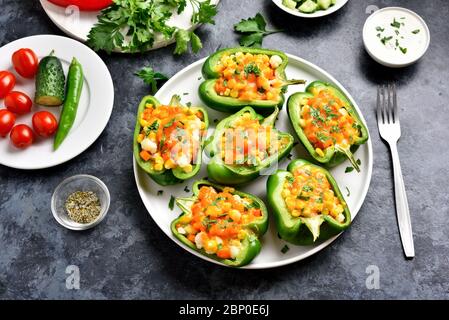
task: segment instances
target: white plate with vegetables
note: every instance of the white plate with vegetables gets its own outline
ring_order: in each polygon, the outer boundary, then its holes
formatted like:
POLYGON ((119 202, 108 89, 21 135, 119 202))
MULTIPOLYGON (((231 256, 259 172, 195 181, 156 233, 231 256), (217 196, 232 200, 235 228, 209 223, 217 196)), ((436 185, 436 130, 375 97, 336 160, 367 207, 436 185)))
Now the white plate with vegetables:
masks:
POLYGON ((5 71, 7 75, 16 79, 15 87, 7 89, 14 92, 0 100, 2 114, 12 115, 14 128, 5 127, 3 119, 0 125, 2 133, 0 139, 0 164, 17 169, 40 169, 55 166, 74 158, 88 148, 101 134, 109 120, 113 108, 114 94, 113 82, 107 67, 95 52, 79 42, 69 38, 51 35, 38 35, 13 41, 0 49, 0 70, 5 71), (26 64, 18 67, 10 61, 15 51, 23 55, 20 60, 26 64), (39 60, 39 68, 35 63, 39 60))
POLYGON ((313 18, 325 16, 333 13, 337 11, 343 7, 349 0, 272 0, 278 7, 287 12, 293 15, 306 18, 313 18))
POLYGON ((102 12, 86 10, 96 3, 108 3, 113 1, 101 0, 91 4, 86 0, 40 0, 42 6, 49 17, 63 32, 81 41, 87 41, 91 47, 108 51, 125 52, 131 52, 156 49, 167 46, 175 42, 179 45, 178 54, 187 50, 187 43, 191 41, 194 52, 201 47, 200 40, 193 32, 200 23, 209 23, 216 13, 216 6, 220 0, 186 0, 185 6, 168 1, 160 1, 149 7, 139 11, 133 9, 134 17, 129 9, 135 0, 121 1, 120 12, 127 14, 117 15, 118 9, 111 12, 116 20, 112 23, 103 22, 100 27, 94 27, 98 22, 102 12), (130 28, 125 21, 129 20, 138 25, 147 24, 149 28, 136 28, 135 37, 126 34, 130 28), (148 17, 161 16, 160 20, 155 23, 148 17), (120 25, 121 32, 116 32, 116 24, 120 25), (75 6, 69 4, 80 4, 81 11, 75 6), (165 19, 165 14, 172 15, 165 19), (149 31, 153 29, 158 31, 149 31))
MULTIPOLYGON (((143 202, 152 218, 166 235, 187 251, 198 257, 217 264, 222 263, 201 253, 193 247, 186 245, 186 241, 180 241, 171 228, 172 222, 180 215, 181 211, 175 204, 175 198, 185 198, 191 196, 193 183, 208 176, 206 168, 209 159, 203 154, 203 161, 201 169, 196 176, 181 183, 169 186, 162 186, 158 184, 143 170, 134 157, 134 172, 138 190, 143 202)), ((271 208, 269 208, 269 229, 260 239, 261 245, 261 251, 250 264, 243 267, 249 269, 261 269, 277 267, 301 260, 322 250, 334 241, 338 236, 334 236, 327 240, 306 246, 299 246, 288 243, 278 237, 278 233, 271 208)), ((213 134, 217 124, 231 114, 219 112, 205 106, 198 93, 199 86, 204 81, 201 69, 206 59, 202 59, 187 67, 171 78, 157 93, 155 97, 163 104, 168 104, 173 95, 180 95, 182 105, 203 107, 207 110, 209 121, 208 137, 213 134)), ((330 170, 335 178, 351 212, 351 220, 355 218, 366 196, 371 178, 373 159, 371 140, 368 140, 365 144, 361 145, 355 155, 360 165, 360 173, 355 172, 348 160, 330 170)), ((360 110, 354 100, 339 82, 329 74, 315 65, 296 56, 288 55, 289 63, 286 69, 288 79, 304 79, 309 83, 318 80, 332 83, 347 95, 361 117, 361 121, 366 124, 360 110)), ((261 176, 254 180, 241 186, 236 186, 235 189, 257 196, 267 204, 267 176, 261 176)), ((294 131, 289 121, 285 104, 276 123, 276 128, 283 132, 288 132, 295 136, 294 131)), ((279 163, 279 168, 284 169, 290 161, 306 156, 305 148, 301 144, 297 144, 292 150, 290 155, 279 163)), ((286 98, 296 92, 304 91, 305 85, 294 85, 289 87, 286 98)), ((180 233, 186 230, 177 228, 180 233)))

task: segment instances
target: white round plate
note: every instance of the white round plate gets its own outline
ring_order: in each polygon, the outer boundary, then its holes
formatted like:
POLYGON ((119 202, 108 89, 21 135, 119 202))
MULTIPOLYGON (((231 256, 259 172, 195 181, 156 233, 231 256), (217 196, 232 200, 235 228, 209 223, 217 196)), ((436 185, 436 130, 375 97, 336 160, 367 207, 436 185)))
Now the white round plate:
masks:
POLYGON ((369 55, 377 62, 387 67, 398 68, 409 66, 419 60, 427 52, 430 42, 430 32, 428 27, 424 20, 417 14, 411 10, 399 7, 386 7, 372 13, 367 19, 363 28, 363 40, 365 48, 369 55), (399 29, 400 35, 395 35, 390 24, 395 20, 403 24, 399 29), (395 44, 395 39, 399 39, 397 43, 408 49, 404 55, 395 44), (384 45, 380 39, 385 36, 391 36, 392 39, 384 45), (377 30, 379 27, 384 29, 386 33, 381 33, 377 30), (412 33, 416 30, 420 30, 417 34, 412 33))
MULTIPOLYGON (((35 80, 22 78, 15 71, 11 64, 11 55, 20 48, 31 48, 41 60, 53 50, 55 55, 61 60, 66 77, 72 58, 76 57, 83 67, 84 75, 84 83, 77 114, 74 124, 65 140, 57 150, 53 152, 53 137, 44 139, 39 137, 34 144, 24 150, 15 148, 10 142, 9 136, 0 139, 0 164, 17 169, 39 169, 51 167, 65 162, 75 157, 87 149, 99 136, 108 122, 112 111, 114 98, 114 90, 111 76, 106 66, 99 56, 88 47, 77 41, 65 37, 50 35, 39 35, 16 40, 0 48, 0 70, 8 70, 16 75, 17 83, 13 90, 22 91, 34 99, 35 89, 35 80)), ((17 117, 16 124, 26 124, 32 128, 31 118, 34 113, 41 110, 46 110, 52 113, 59 119, 61 107, 42 107, 34 104, 31 113, 17 117)), ((3 108, 3 98, 0 102, 3 108)))
MULTIPOLYGON (((134 158, 134 173, 139 193, 148 211, 154 220, 166 235, 189 252, 203 259, 219 264, 219 262, 204 256, 184 245, 171 234, 170 223, 182 212, 177 206, 171 211, 168 206, 171 196, 190 196, 191 192, 184 192, 186 185, 190 191, 193 182, 207 176, 206 167, 207 157, 203 157, 204 162, 200 173, 192 179, 178 185, 166 187, 159 186, 139 167, 134 158), (163 190, 163 194, 158 196, 158 190, 163 190)), ((243 268, 250 269, 260 269, 277 267, 301 260, 323 249, 337 238, 336 236, 324 242, 310 246, 297 246, 289 244, 278 238, 274 221, 270 217, 270 224, 268 232, 262 237, 262 251, 251 263, 243 268), (290 249, 285 255, 280 251, 286 243, 290 249)), ((365 198, 371 179, 373 160, 371 140, 360 147, 355 156, 361 160, 361 172, 344 173, 345 168, 350 165, 348 161, 331 170, 344 195, 352 215, 352 220, 356 216, 365 198), (346 188, 350 189, 350 196, 348 197, 346 188)), ((172 95, 177 94, 181 96, 183 104, 190 102, 194 105, 204 105, 197 94, 199 85, 202 81, 201 68, 206 59, 202 59, 185 68, 173 77, 157 92, 156 97, 163 103, 168 103, 172 95)), ((354 100, 344 88, 328 73, 311 63, 298 57, 288 55, 289 61, 286 72, 289 79, 305 79, 309 83, 315 80, 320 80, 333 83, 349 97, 361 116, 360 110, 354 100)), ((243 187, 236 188, 258 196, 266 202, 266 184, 267 176, 262 176, 243 187)), ((289 122, 285 105, 275 126, 282 131, 290 132, 295 135, 289 122)), ((215 119, 220 120, 230 115, 207 108, 210 125, 208 135, 212 134, 215 127, 215 119)), ((306 155, 303 145, 299 144, 294 148, 292 160, 306 155)), ((289 86, 288 95, 305 89, 304 85, 289 86)), ((279 164, 279 168, 285 168, 291 160, 285 159, 279 164)), ((366 123, 362 115, 362 121, 366 123)))
MULTIPOLYGON (((87 37, 91 29, 97 22, 97 17, 101 11, 79 11, 73 5, 66 8, 56 5, 46 0, 39 0, 42 6, 48 16, 56 26, 68 35, 83 42, 87 41, 87 37)), ((193 10, 191 6, 187 6, 183 13, 179 15, 175 14, 169 19, 168 24, 182 29, 193 30, 199 25, 192 25, 191 20, 193 10)), ((153 50, 170 45, 176 40, 172 39, 166 39, 159 33, 156 37, 153 47, 148 50, 153 50)), ((218 4, 219 0, 212 0, 211 4, 218 4)))
POLYGON ((326 16, 335 12, 342 8, 349 0, 337 0, 335 5, 334 5, 330 7, 326 10, 319 10, 313 13, 305 13, 301 12, 298 10, 291 9, 282 4, 283 0, 272 0, 277 6, 283 10, 288 13, 299 17, 308 18, 314 18, 326 16))

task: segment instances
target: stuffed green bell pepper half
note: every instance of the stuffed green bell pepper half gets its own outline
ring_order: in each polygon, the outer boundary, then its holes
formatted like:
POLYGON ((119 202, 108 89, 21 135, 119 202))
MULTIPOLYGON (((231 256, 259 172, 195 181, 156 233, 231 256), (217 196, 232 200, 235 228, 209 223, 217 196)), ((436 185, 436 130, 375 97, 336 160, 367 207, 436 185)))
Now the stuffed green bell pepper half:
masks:
POLYGON ((277 106, 271 115, 265 118, 257 113, 250 107, 245 107, 235 114, 228 117, 219 122, 214 133, 206 142, 206 152, 211 158, 207 166, 208 173, 208 177, 220 183, 228 185, 233 185, 245 183, 255 179, 265 170, 278 163, 278 161, 287 156, 293 147, 294 141, 293 136, 288 133, 281 132, 274 127, 279 110, 277 106))
POLYGON ((168 105, 163 105, 153 96, 145 96, 139 105, 133 143, 134 156, 139 166, 156 182, 161 185, 170 185, 179 183, 192 177, 197 174, 201 167, 203 140, 208 128, 208 116, 204 109, 197 107, 187 107, 181 105, 179 96, 175 95, 168 105))
POLYGON ((288 85, 303 84, 305 80, 286 80, 285 69, 288 63, 288 58, 283 52, 263 49, 238 47, 221 50, 210 56, 205 62, 202 70, 205 81, 200 85, 199 94, 202 100, 211 108, 228 113, 234 113, 246 106, 252 106, 258 113, 268 114, 274 111, 275 107, 282 108, 284 101, 284 93, 288 85))
POLYGON ((310 245, 317 241, 323 241, 339 233, 349 227, 351 220, 350 212, 335 180, 327 170, 302 159, 298 159, 291 162, 286 170, 279 170, 267 180, 267 195, 269 204, 273 210, 278 232, 282 239, 296 245, 310 245))
POLYGON ((206 256, 216 260, 228 266, 239 267, 250 263, 259 253, 262 248, 259 239, 268 229, 268 213, 265 205, 262 200, 252 195, 238 191, 231 187, 219 186, 204 180, 195 182, 193 186, 193 196, 189 198, 176 198, 176 204, 182 209, 183 213, 171 223, 171 229, 175 237, 192 249, 206 256))
POLYGON ((368 131, 354 107, 346 96, 337 88, 330 84, 319 81, 315 81, 306 87, 306 92, 301 92, 293 94, 288 101, 288 113, 292 124, 300 140, 312 157, 318 162, 330 167, 340 164, 347 158, 356 170, 360 172, 359 165, 352 154, 363 144, 368 140, 368 131))

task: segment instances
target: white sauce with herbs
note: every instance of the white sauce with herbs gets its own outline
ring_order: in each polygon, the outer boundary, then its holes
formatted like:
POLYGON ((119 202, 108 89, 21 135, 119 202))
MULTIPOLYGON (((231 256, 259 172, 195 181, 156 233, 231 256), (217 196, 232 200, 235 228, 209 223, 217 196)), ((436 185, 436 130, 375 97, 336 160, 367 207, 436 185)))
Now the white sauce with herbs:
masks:
POLYGON ((382 9, 372 14, 367 20, 364 27, 363 34, 366 49, 371 56, 380 63, 393 66, 403 66, 408 65, 419 59, 423 55, 427 49, 430 39, 428 27, 422 19, 416 14, 406 9, 393 7, 382 9))

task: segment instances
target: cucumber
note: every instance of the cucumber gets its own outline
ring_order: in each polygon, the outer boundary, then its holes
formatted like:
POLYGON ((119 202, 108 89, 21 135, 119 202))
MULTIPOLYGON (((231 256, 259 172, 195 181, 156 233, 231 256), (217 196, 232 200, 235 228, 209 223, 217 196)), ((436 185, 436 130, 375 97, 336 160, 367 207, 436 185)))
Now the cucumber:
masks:
POLYGON ((282 3, 285 7, 292 9, 296 9, 297 2, 293 0, 283 0, 282 3))
POLYGON ((316 3, 312 0, 307 0, 297 9, 300 11, 304 13, 312 13, 318 10, 319 8, 318 4, 316 3))
POLYGON ((329 8, 332 4, 332 1, 330 0, 318 0, 317 3, 319 7, 323 10, 325 10, 329 8))
POLYGON ((52 51, 49 56, 44 57, 40 62, 36 79, 36 87, 35 102, 40 105, 49 106, 60 106, 64 102, 65 90, 65 77, 61 62, 58 58, 54 56, 54 52, 52 51))

